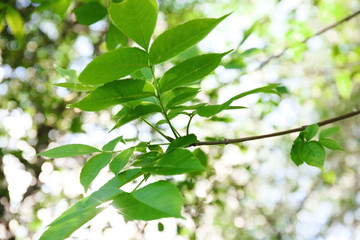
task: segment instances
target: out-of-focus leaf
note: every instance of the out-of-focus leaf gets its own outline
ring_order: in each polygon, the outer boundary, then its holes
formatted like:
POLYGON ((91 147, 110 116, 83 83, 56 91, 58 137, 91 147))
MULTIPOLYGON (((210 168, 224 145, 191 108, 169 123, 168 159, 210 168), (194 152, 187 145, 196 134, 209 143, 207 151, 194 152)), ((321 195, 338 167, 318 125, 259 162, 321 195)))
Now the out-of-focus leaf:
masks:
POLYGON ((181 195, 178 189, 172 184, 168 182, 164 181, 160 181, 148 185, 140 189, 130 193, 125 193, 125 192, 114 198, 113 204, 115 208, 119 209, 120 214, 124 216, 125 220, 146 220, 146 221, 168 217, 183 218, 181 215, 182 199, 181 195))
POLYGON ((106 16, 107 12, 106 8, 101 4, 98 2, 93 1, 91 2, 85 3, 80 6, 74 10, 75 15, 78 22, 85 25, 90 25, 102 19, 106 16))
POLYGON ((94 86, 89 85, 85 85, 78 83, 64 82, 66 83, 62 83, 52 84, 52 85, 60 87, 64 87, 73 91, 77 92, 88 91, 92 91, 96 89, 96 87, 94 86))
POLYGON ((75 104, 71 104, 70 107, 76 107, 82 110, 87 111, 95 111, 105 109, 110 106, 123 103, 134 100, 141 99, 151 96, 154 96, 155 94, 153 86, 149 83, 143 80, 127 79, 122 80, 117 80, 106 84, 96 89, 81 100, 75 104))
POLYGON ((321 138, 323 139, 319 139, 319 143, 325 147, 332 150, 343 150, 343 148, 335 141, 331 139, 325 138, 321 138))
POLYGON ((121 142, 125 144, 125 140, 124 142, 123 136, 120 136, 110 141, 103 146, 102 150, 105 151, 113 151, 119 142, 121 142))
POLYGON ((73 69, 64 69, 59 67, 55 65, 54 67, 56 71, 60 74, 61 77, 66 79, 68 82, 72 82, 76 81, 77 77, 77 71, 73 69))
POLYGON ((325 150, 319 142, 313 141, 303 143, 300 147, 299 154, 301 160, 309 165, 321 168, 323 167, 325 159, 325 154, 326 156, 325 150))
POLYGON ((218 54, 207 54, 190 58, 168 70, 159 81, 160 89, 162 93, 181 86, 185 86, 190 84, 204 77, 214 70, 219 65, 221 60, 225 55, 229 53, 229 52, 218 54))
POLYGON ((5 16, 6 21, 12 33, 18 41, 22 41, 22 40, 24 36, 24 22, 20 14, 17 10, 10 6, 9 5, 6 9, 5 16))
POLYGON ((105 39, 108 51, 109 50, 114 50, 119 45, 123 46, 127 46, 127 38, 114 24, 110 24, 108 31, 107 31, 105 39))
POLYGON ((82 169, 80 176, 80 181, 84 188, 84 191, 87 192, 89 186, 99 173, 110 161, 112 157, 112 153, 102 153, 97 155, 96 155, 86 162, 86 163, 82 169))
POLYGON ((344 71, 337 74, 336 79, 336 83, 338 91, 341 97, 346 98, 344 99, 349 99, 351 95, 353 88, 353 84, 351 78, 351 72, 349 71, 344 71))
POLYGON ((106 53, 96 58, 86 66, 86 67, 79 77, 79 81, 85 84, 93 85, 102 84, 113 81, 130 74, 137 70, 147 66, 148 64, 148 60, 147 53, 142 50, 138 48, 120 48, 106 53))
POLYGON ((150 51, 150 60, 152 64, 157 64, 165 61, 173 57, 197 43, 207 36, 220 22, 226 18, 230 14, 227 14, 220 18, 216 19, 209 18, 192 20, 168 30, 167 30, 157 37, 151 46, 150 51))
POLYGON ((158 12, 158 5, 156 0, 126 0, 120 3, 111 3, 109 10, 109 16, 112 21, 122 32, 128 36, 145 49, 148 49, 150 40, 156 25, 157 18, 158 12))
POLYGON ((109 166, 111 171, 116 174, 120 172, 126 165, 131 157, 135 149, 135 148, 132 147, 125 150, 124 150, 120 153, 111 161, 110 166, 109 166))
POLYGON ((100 150, 91 146, 83 144, 69 144, 61 146, 42 152, 36 155, 38 155, 43 156, 51 158, 60 158, 77 156, 82 155, 89 154, 97 152, 100 152, 100 150))
POLYGON ((57 0, 59 1, 54 1, 54 3, 52 3, 53 11, 61 17, 65 17, 64 16, 70 5, 71 1, 72 0, 57 0))

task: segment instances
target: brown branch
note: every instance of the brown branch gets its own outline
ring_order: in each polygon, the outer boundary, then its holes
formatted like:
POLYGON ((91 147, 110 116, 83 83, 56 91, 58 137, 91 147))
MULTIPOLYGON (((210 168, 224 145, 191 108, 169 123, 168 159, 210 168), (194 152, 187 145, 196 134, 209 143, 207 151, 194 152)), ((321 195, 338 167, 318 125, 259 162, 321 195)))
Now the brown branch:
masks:
MULTIPOLYGON (((190 145, 191 146, 212 145, 217 145, 238 143, 255 140, 273 137, 284 135, 305 130, 305 128, 309 125, 307 125, 300 127, 278 132, 276 132, 269 134, 254 136, 247 137, 234 139, 227 139, 216 141, 209 141, 197 142, 190 145)), ((360 110, 357 110, 337 117, 322 121, 317 123, 319 126, 323 126, 331 123, 349 118, 360 114, 360 110)))
POLYGON ((267 64, 272 60, 280 57, 284 55, 286 51, 290 49, 299 45, 304 44, 314 37, 322 34, 329 30, 338 26, 345 22, 349 21, 351 19, 360 14, 360 9, 352 14, 346 17, 341 20, 330 25, 326 27, 312 35, 306 38, 302 41, 294 44, 291 46, 285 47, 279 54, 273 55, 268 58, 261 63, 257 69, 257 70, 260 69, 267 64))

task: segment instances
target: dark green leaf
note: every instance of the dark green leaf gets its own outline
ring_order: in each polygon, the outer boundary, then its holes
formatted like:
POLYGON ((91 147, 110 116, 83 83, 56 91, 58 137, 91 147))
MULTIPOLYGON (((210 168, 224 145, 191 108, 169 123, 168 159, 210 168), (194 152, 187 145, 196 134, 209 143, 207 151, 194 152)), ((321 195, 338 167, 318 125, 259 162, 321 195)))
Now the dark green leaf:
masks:
POLYGON ((192 144, 193 143, 198 142, 196 135, 192 134, 191 134, 178 138, 171 142, 166 151, 166 153, 167 153, 174 149, 179 148, 183 148, 188 146, 192 144))
POLYGON ((119 142, 121 142, 125 144, 125 141, 123 140, 123 136, 120 136, 110 141, 103 146, 102 150, 105 151, 113 151, 119 142))
POLYGON ((134 120, 152 113, 161 112, 161 108, 158 105, 154 104, 142 104, 129 111, 128 114, 127 114, 120 118, 112 130, 120 127, 127 123, 128 123, 134 120))
POLYGON ((76 230, 85 223, 90 220, 98 213, 103 210, 100 208, 95 208, 98 206, 110 200, 122 192, 119 188, 125 184, 141 175, 141 171, 138 169, 131 169, 121 173, 109 181, 98 190, 87 197, 81 200, 74 205, 63 213, 49 225, 48 229, 46 230, 40 238, 40 240, 62 240, 68 237, 76 230))
POLYGON ((74 10, 75 15, 78 22, 85 25, 90 25, 102 19, 106 16, 107 12, 106 8, 101 4, 98 2, 90 1, 92 2, 85 3, 80 6, 74 10))
POLYGON ((7 24, 8 25, 10 29, 12 34, 14 35, 16 39, 21 41, 23 38, 25 34, 24 33, 24 22, 19 12, 13 8, 9 6, 8 6, 5 13, 5 17, 7 24))
POLYGON ((292 146, 290 155, 293 162, 298 166, 302 164, 303 162, 303 160, 301 160, 299 152, 301 147, 304 142, 299 138, 297 138, 294 142, 292 146))
POLYGON ((107 31, 105 39, 108 51, 109 50, 114 50, 118 45, 127 46, 127 38, 115 25, 111 24, 110 25, 108 31, 107 31))
POLYGON ((124 150, 120 153, 111 161, 110 166, 109 166, 111 171, 116 174, 120 172, 127 164, 133 153, 135 149, 135 148, 132 147, 125 150, 124 150))
POLYGON ((160 158, 162 154, 158 152, 154 151, 150 151, 152 152, 148 152, 138 157, 134 163, 133 162, 132 166, 137 167, 145 167, 154 165, 155 162, 160 158))
POLYGON ((219 65, 223 56, 230 52, 225 53, 217 54, 207 54, 190 58, 168 70, 159 81, 160 89, 162 93, 181 86, 185 86, 190 84, 204 77, 214 70, 219 65))
POLYGON ((193 153, 199 160, 203 167, 204 165, 205 169, 208 165, 208 158, 206 154, 199 148, 198 148, 194 150, 193 153))
POLYGON ((317 134, 319 127, 317 124, 313 124, 308 126, 307 126, 305 130, 304 129, 304 134, 305 138, 309 141, 310 140, 317 134))
POLYGON ((151 167, 143 168, 144 171, 156 174, 163 175, 173 175, 200 171, 204 171, 205 169, 199 161, 194 155, 193 153, 188 150, 184 149, 175 149, 165 154, 157 163, 155 167, 151 167))
POLYGON ((168 91, 161 96, 161 100, 165 108, 165 109, 169 109, 173 107, 174 106, 181 104, 193 99, 198 93, 199 92, 199 88, 181 87, 180 87, 169 91, 168 91))
POLYGON ((162 33, 153 43, 150 49, 150 59, 152 64, 157 64, 165 61, 173 57, 197 43, 207 36, 216 26, 218 24, 230 14, 228 14, 218 19, 212 19, 208 18, 202 19, 196 19, 177 26, 162 33))
POLYGON ((122 80, 117 80, 106 84, 98 88, 89 94, 79 102, 70 105, 70 107, 76 107, 82 110, 87 111, 95 111, 105 109, 110 106, 123 103, 134 100, 141 99, 151 96, 155 95, 153 86, 149 83, 143 80, 127 79, 122 80))
POLYGON ((161 146, 157 145, 149 145, 148 148, 150 151, 156 151, 162 153, 163 153, 163 150, 161 146))
POLYGON ((137 70, 147 66, 148 64, 148 60, 147 53, 142 50, 138 48, 119 48, 112 51, 105 53, 98 57, 88 64, 84 70, 79 77, 79 81, 84 84, 93 85, 97 85, 102 84, 116 80, 126 76, 132 73, 137 70))
POLYGON ((80 144, 68 144, 45 151, 38 154, 37 155, 43 156, 51 158, 60 158, 77 156, 82 155, 89 154, 97 152, 101 152, 98 149, 88 145, 80 144))
POLYGON ((322 168, 324 164, 326 154, 324 149, 320 143, 315 141, 309 141, 311 142, 306 142, 301 145, 299 153, 300 159, 304 162, 305 162, 309 165, 317 167, 322 168))
POLYGON ((160 221, 158 224, 158 231, 162 232, 163 230, 164 232, 164 226, 160 221))
POLYGON ((84 188, 84 191, 87 192, 89 186, 99 173, 101 169, 103 169, 110 161, 112 157, 112 153, 103 153, 96 155, 93 157, 88 161, 87 162, 82 169, 80 176, 80 181, 84 188))
POLYGON ((158 10, 157 0, 126 0, 120 3, 111 3, 109 10, 109 15, 112 21, 121 31, 147 50, 149 45, 150 40, 156 25, 158 10))
POLYGON ((335 141, 331 139, 325 138, 323 138, 319 140, 319 143, 325 147, 332 150, 343 150, 343 148, 335 141))
POLYGON ((131 193, 123 193, 116 197, 113 202, 114 207, 118 208, 120 213, 124 216, 125 220, 144 220, 148 221, 167 217, 171 217, 182 218, 181 213, 182 202, 182 198, 180 193, 178 189, 172 184, 168 182, 164 181, 160 181, 148 185, 142 188, 131 193))
POLYGON ((233 97, 224 103, 220 105, 211 105, 203 106, 197 109, 197 113, 199 116, 206 117, 210 117, 217 114, 222 111, 228 108, 232 102, 248 95, 258 93, 276 93, 276 90, 273 90, 280 85, 278 84, 270 84, 267 86, 263 87, 254 89, 237 95, 233 97))
POLYGON ((330 127, 332 128, 328 128, 323 130, 319 133, 319 139, 324 139, 328 137, 333 135, 341 129, 338 127, 330 127))

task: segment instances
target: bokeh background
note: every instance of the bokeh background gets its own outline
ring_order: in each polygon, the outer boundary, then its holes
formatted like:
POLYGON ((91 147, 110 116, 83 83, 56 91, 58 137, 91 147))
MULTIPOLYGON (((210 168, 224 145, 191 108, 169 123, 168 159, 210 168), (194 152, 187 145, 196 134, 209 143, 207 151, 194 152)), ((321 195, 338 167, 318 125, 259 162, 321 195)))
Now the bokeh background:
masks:
MULTIPOLYGON (((85 1, 66 0, 50 1, 11 0, 0 2, 0 239, 37 239, 51 221, 84 195, 79 179, 81 168, 87 159, 82 157, 53 160, 35 156, 40 151, 63 144, 84 143, 98 147, 120 134, 131 144, 140 141, 156 140, 160 137, 141 121, 107 133, 116 124, 112 118, 119 107, 96 113, 80 112, 65 106, 83 95, 50 85, 64 81, 53 66, 81 71, 92 59, 108 50, 104 39, 110 22, 107 17, 89 26, 82 25, 76 21, 73 10, 85 1)), ((235 138, 268 133, 313 123, 360 108, 360 15, 301 44, 300 42, 324 28, 360 10, 360 2, 356 0, 223 0, 172 0, 159 2, 160 11, 155 36, 165 29, 191 19, 203 17, 219 17, 230 12, 234 12, 199 44, 172 60, 173 64, 198 53, 233 51, 213 73, 201 82, 200 99, 213 103, 222 102, 232 95, 270 83, 280 83, 285 87, 282 95, 255 95, 242 99, 239 104, 248 107, 244 110, 228 111, 212 119, 195 118, 190 130, 202 139, 235 138), (275 58, 259 69, 260 63, 290 47, 281 57, 275 58)), ((175 177, 183 194, 185 205, 183 213, 187 220, 167 219, 145 223, 139 221, 126 223, 114 209, 109 208, 73 234, 69 239, 285 239, 360 239, 360 117, 354 117, 332 125, 341 127, 341 132, 334 135, 345 151, 328 152, 324 171, 305 165, 296 168, 290 158, 291 145, 297 134, 233 145, 201 147, 208 155, 209 168, 204 174, 175 177)), ((93 184, 92 189, 96 189, 109 178, 106 168, 93 184)), ((183 118, 173 120, 176 127, 183 128, 183 118)), ((171 67, 170 63, 159 68, 160 73, 171 67)), ((99 1, 106 5, 110 1, 99 1)))

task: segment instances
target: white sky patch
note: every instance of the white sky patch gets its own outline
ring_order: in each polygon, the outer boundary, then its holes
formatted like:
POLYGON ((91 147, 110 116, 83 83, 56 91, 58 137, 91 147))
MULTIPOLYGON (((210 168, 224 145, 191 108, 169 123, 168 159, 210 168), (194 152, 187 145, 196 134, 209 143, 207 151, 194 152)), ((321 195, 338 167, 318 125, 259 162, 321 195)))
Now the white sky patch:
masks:
POLYGON ((11 137, 15 139, 19 139, 25 136, 26 136, 26 131, 28 131, 32 126, 32 120, 31 116, 27 113, 23 113, 21 109, 14 109, 16 110, 11 111, 8 115, 3 118, 3 123, 2 123, 4 127, 10 135, 11 137))
POLYGON ((58 39, 59 35, 56 24, 48 20, 43 20, 40 24, 40 30, 47 35, 50 39, 54 41, 54 40, 58 39))
POLYGON ((94 47, 92 43, 88 37, 83 36, 79 36, 76 40, 73 46, 73 47, 81 57, 91 57, 94 51, 94 47))

